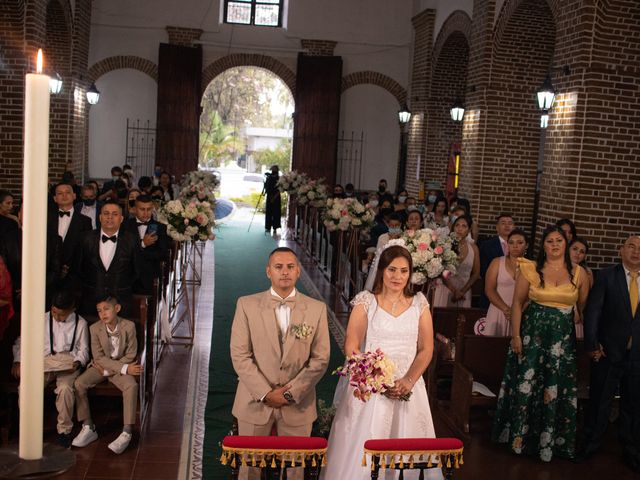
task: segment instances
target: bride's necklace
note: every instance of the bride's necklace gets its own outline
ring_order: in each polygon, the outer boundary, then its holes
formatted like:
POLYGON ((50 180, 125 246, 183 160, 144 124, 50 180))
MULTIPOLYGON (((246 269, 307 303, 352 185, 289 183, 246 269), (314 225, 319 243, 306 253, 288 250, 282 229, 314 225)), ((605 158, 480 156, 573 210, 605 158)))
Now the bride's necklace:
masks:
POLYGON ((388 299, 385 297, 382 298, 386 301, 384 302, 391 302, 391 314, 395 316, 395 311, 398 304, 402 301, 403 301, 404 298, 401 294, 395 301, 388 299))

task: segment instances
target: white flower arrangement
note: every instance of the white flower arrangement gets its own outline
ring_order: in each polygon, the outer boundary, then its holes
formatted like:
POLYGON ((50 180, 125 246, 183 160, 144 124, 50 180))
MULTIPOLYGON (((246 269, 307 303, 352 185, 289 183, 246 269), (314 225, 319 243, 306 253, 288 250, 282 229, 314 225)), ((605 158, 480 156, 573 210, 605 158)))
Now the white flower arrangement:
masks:
POLYGON ((158 221, 167 225, 167 233, 173 239, 179 242, 198 240, 203 241, 214 238, 212 229, 215 225, 214 214, 211 203, 206 201, 200 202, 193 200, 176 199, 168 202, 158 211, 158 221))
POLYGON ((337 231, 335 230, 346 231, 350 228, 368 230, 373 226, 375 215, 374 211, 367 205, 364 205, 354 198, 347 198, 343 199, 337 198, 331 198, 326 201, 326 209, 323 215, 323 222, 329 231, 337 231))
POLYGON ((407 230, 404 234, 403 238, 412 257, 413 265, 413 270, 412 283, 418 285, 422 285, 429 279, 434 279, 440 277, 448 278, 450 275, 455 274, 458 263, 458 258, 456 253, 453 248, 453 240, 446 230, 439 230, 423 229, 415 231, 407 230))
POLYGON ((215 190, 220 186, 219 178, 210 172, 196 170, 187 173, 183 176, 180 189, 179 198, 186 200, 196 200, 200 202, 206 201, 210 203, 215 203, 215 190))
POLYGON ((298 204, 303 205, 308 204, 317 208, 321 208, 325 205, 327 197, 327 188, 323 178, 316 180, 309 180, 298 188, 296 192, 298 204))
POLYGON ((277 187, 282 193, 286 192, 292 194, 296 194, 298 190, 302 185, 306 184, 309 180, 308 175, 304 173, 300 173, 294 170, 293 171, 282 173, 278 180, 277 187))

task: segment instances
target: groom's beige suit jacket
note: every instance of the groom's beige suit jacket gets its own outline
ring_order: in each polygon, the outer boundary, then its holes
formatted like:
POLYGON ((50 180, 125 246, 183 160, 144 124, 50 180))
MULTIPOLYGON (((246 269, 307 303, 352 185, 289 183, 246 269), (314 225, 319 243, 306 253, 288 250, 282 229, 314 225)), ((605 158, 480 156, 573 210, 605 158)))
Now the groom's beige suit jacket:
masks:
POLYGON ((317 418, 315 387, 328 368, 330 349, 326 305, 297 291, 295 297, 295 305, 291 312, 288 332, 282 340, 274 308, 271 302, 271 294, 268 290, 264 292, 239 298, 233 322, 230 343, 231 358, 239 380, 232 412, 237 419, 256 425, 264 425, 268 422, 274 410, 261 401, 267 393, 278 386, 290 385, 290 391, 296 403, 281 408, 282 419, 287 425, 296 426, 310 424, 317 418), (312 329, 306 338, 299 338, 294 334, 295 326, 303 324, 312 329))

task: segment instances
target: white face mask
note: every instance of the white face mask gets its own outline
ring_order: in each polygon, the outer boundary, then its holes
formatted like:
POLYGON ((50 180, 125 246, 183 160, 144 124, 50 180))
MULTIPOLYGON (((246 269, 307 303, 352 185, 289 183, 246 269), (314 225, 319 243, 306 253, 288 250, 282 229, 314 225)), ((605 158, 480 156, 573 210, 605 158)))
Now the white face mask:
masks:
POLYGON ((153 180, 153 184, 154 186, 158 186, 159 184, 159 179, 158 177, 154 177, 153 180))
POLYGON ((371 200, 369 203, 370 206, 374 208, 378 206, 379 201, 377 200, 371 200))
POLYGON ((399 196, 398 199, 399 203, 404 203, 406 201, 407 197, 405 196, 399 196))
POLYGON ((433 195, 429 195, 428 198, 429 203, 434 204, 437 198, 437 197, 433 195))

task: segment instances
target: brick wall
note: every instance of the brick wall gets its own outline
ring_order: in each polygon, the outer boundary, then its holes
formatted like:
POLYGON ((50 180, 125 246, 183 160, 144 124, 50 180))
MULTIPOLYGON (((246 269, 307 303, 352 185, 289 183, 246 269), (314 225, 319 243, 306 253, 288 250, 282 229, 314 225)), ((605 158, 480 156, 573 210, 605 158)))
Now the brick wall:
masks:
POLYGON ((311 56, 333 56, 334 52, 337 42, 333 41, 325 40, 321 40, 301 39, 301 46, 305 54, 311 56))
POLYGON ((198 29, 188 28, 172 26, 167 26, 166 29, 168 36, 169 43, 184 46, 192 46, 196 40, 199 40, 204 30, 198 29))
MULTIPOLYGON (((418 167, 422 177, 424 171, 427 116, 427 105, 430 93, 430 82, 432 63, 431 52, 433 41, 435 17, 435 10, 427 9, 415 16, 411 21, 414 29, 413 52, 413 60, 411 76, 410 99, 409 108, 412 113, 410 124, 406 126, 408 130, 407 160, 405 181, 404 185, 411 195, 417 195, 419 190, 419 183, 417 179, 418 167), (420 160, 420 167, 417 166, 420 160)), ((402 185, 402 179, 398 179, 398 185, 402 185)))

